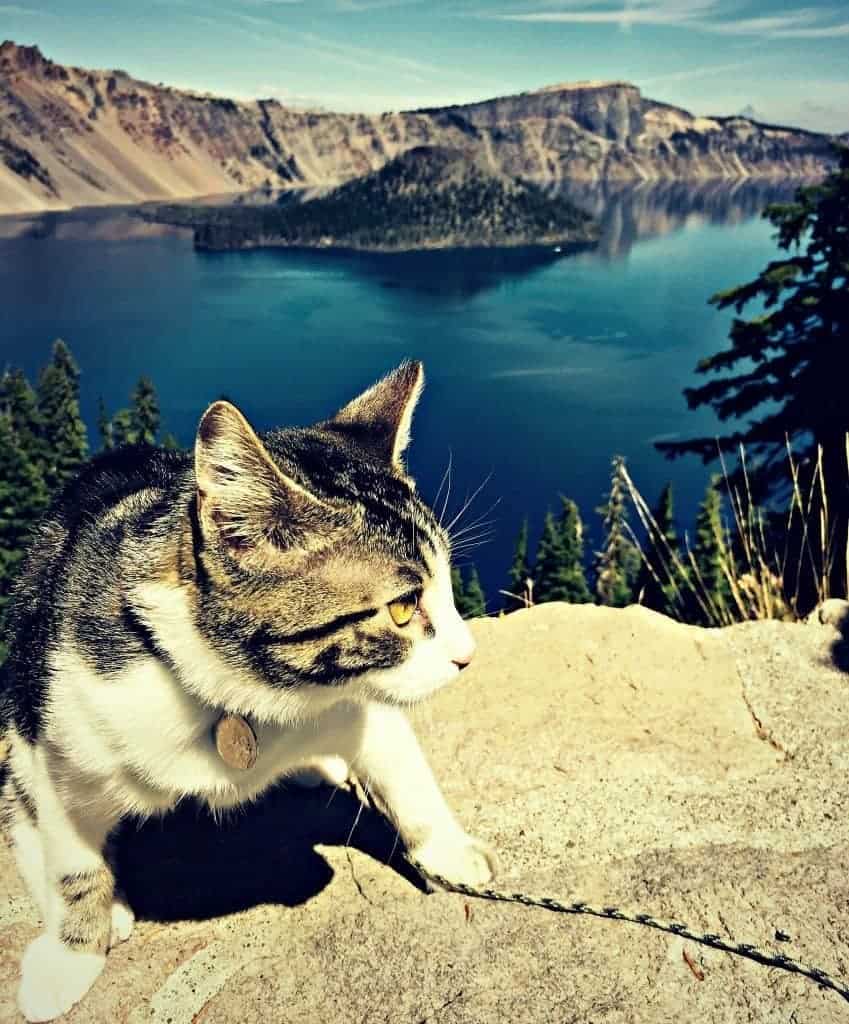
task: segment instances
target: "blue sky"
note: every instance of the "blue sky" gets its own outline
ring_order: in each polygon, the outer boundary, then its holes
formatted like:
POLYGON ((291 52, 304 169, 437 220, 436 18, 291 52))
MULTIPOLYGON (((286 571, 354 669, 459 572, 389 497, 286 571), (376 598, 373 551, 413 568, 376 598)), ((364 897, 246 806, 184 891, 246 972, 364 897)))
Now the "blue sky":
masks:
POLYGON ((747 108, 761 119, 831 131, 849 131, 849 6, 835 2, 692 0, 140 0, 20 0, 13 4, 0 2, 0 37, 38 45, 53 59, 82 66, 123 68, 139 78, 246 98, 275 96, 283 102, 343 110, 376 111, 471 100, 532 89, 557 82, 590 79, 620 79, 634 82, 648 95, 705 114, 735 113, 747 108))

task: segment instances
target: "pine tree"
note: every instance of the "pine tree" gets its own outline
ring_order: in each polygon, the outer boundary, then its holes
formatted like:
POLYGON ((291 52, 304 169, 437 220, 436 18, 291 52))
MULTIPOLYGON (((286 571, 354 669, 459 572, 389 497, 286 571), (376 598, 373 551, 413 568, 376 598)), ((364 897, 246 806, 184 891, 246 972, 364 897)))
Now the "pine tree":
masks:
POLYGON ((24 554, 31 529, 47 503, 47 496, 41 472, 24 451, 12 426, 11 418, 6 414, 0 414, 0 613, 4 605, 13 575, 24 554))
POLYGON ((86 457, 88 451, 87 432, 80 413, 79 400, 79 371, 67 346, 60 338, 54 344, 51 362, 41 372, 38 385, 38 407, 46 458, 44 479, 49 492, 53 493, 75 474, 86 457))
POLYGON ((172 451, 181 451, 182 447, 174 434, 170 432, 166 432, 163 436, 161 441, 161 445, 165 450, 172 451))
POLYGON ((553 514, 549 508, 546 513, 542 532, 537 549, 534 570, 534 597, 537 604, 561 599, 557 594, 558 581, 565 559, 561 532, 558 528, 553 514))
POLYGON ((469 575, 468 582, 464 582, 461 570, 452 566, 451 573, 452 588, 456 609, 463 619, 478 617, 485 614, 485 597, 476 568, 472 566, 469 575))
POLYGON ((560 599, 575 603, 589 603, 593 600, 587 583, 584 565, 584 530, 577 504, 569 499, 561 498, 562 506, 560 528, 563 539, 564 551, 566 555, 564 581, 567 596, 560 599))
POLYGON ((634 588, 640 569, 640 552, 628 536, 627 490, 623 474, 625 459, 621 456, 615 456, 612 461, 611 487, 605 504, 596 510, 603 518, 604 542, 601 550, 597 552, 594 564, 596 596, 600 604, 616 607, 624 607, 632 602, 634 588))
POLYGON ((693 557, 697 571, 695 584, 703 600, 712 613, 708 617, 699 609, 693 608, 693 617, 701 618, 707 625, 725 621, 725 613, 731 602, 731 591, 724 568, 728 565, 728 549, 722 522, 722 501, 719 489, 721 476, 713 476, 707 488, 704 498, 699 507, 695 530, 696 540, 693 552, 693 557))
POLYGON ((541 538, 538 546, 534 574, 534 599, 536 603, 555 601, 564 601, 572 603, 585 603, 591 601, 583 564, 583 528, 577 507, 573 501, 563 498, 559 523, 549 509, 546 515, 541 538))
MULTIPOLYGON (((754 280, 715 295, 709 300, 720 309, 734 308, 738 316, 732 321, 729 347, 700 361, 696 372, 718 375, 701 386, 684 390, 689 407, 711 406, 722 421, 731 418, 744 425, 719 438, 705 437, 656 445, 670 457, 695 451, 707 462, 718 457, 718 448, 734 452, 744 443, 749 454, 750 485, 757 502, 787 485, 786 446, 788 439, 803 470, 803 494, 811 484, 821 450, 827 501, 815 503, 808 522, 815 533, 828 506, 827 538, 805 539, 812 549, 830 546, 837 554, 830 567, 816 566, 815 576, 825 570, 833 596, 846 596, 846 550, 849 515, 845 439, 849 426, 845 368, 849 328, 849 147, 837 146, 838 166, 820 184, 798 188, 794 202, 767 206, 763 216, 777 228, 776 239, 787 258, 771 260, 754 280), (751 320, 740 319, 742 309, 754 301, 759 307, 751 320)), ((790 548, 788 564, 795 564, 806 542, 800 536, 790 548)), ((803 596, 809 603, 817 598, 814 592, 803 596)))
POLYGON ((106 408, 102 395, 98 404, 98 431, 101 441, 101 451, 112 450, 115 446, 114 439, 113 425, 106 408))
POLYGON ((514 596, 505 596, 504 610, 509 612, 526 607, 530 600, 528 582, 531 577, 531 571, 528 564, 528 521, 526 517, 522 523, 517 541, 511 566, 508 572, 508 583, 507 588, 508 594, 514 596))
POLYGON ((126 408, 122 408, 113 415, 111 422, 111 428, 114 447, 135 443, 135 436, 133 424, 133 415, 132 410, 126 408))
POLYGON ((480 582, 479 576, 476 568, 473 564, 465 588, 466 609, 467 607, 465 618, 477 618, 485 615, 486 611, 486 598, 480 582))
POLYGON ((36 394, 21 369, 13 368, 6 371, 0 378, 0 413, 8 416, 19 445, 30 461, 43 470, 45 455, 41 438, 42 426, 36 394))
POLYGON ((662 491, 652 515, 655 525, 650 527, 646 545, 646 553, 634 589, 635 596, 640 604, 664 614, 673 614, 680 603, 681 573, 675 566, 681 564, 679 542, 674 520, 674 505, 672 484, 668 482, 662 491))
POLYGON ((463 617, 465 606, 465 589, 461 571, 457 566, 451 566, 451 580, 453 597, 455 605, 459 614, 463 617))
POLYGON ((158 400, 154 386, 150 379, 144 376, 139 379, 131 397, 132 404, 131 411, 131 443, 140 444, 155 445, 160 426, 160 410, 158 400))

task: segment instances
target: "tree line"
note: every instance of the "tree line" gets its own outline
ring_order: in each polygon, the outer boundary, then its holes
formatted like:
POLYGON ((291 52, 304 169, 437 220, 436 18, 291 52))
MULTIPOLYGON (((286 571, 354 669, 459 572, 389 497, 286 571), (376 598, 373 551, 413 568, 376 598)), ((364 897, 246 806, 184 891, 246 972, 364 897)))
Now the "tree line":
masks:
POLYGON ((503 588, 488 602, 475 565, 451 570, 456 605, 463 617, 475 617, 489 613, 507 613, 546 602, 591 603, 619 608, 638 603, 657 611, 698 625, 718 624, 710 609, 731 609, 732 599, 726 572, 734 544, 724 518, 721 478, 712 476, 696 515, 693 544, 681 542, 675 518, 672 484, 665 485, 650 515, 650 526, 645 530, 630 522, 631 484, 622 455, 612 459, 610 488, 596 512, 601 520, 601 543, 588 563, 586 548, 586 530, 576 502, 561 496, 559 515, 547 510, 533 561, 529 551, 529 521, 523 519, 503 588))

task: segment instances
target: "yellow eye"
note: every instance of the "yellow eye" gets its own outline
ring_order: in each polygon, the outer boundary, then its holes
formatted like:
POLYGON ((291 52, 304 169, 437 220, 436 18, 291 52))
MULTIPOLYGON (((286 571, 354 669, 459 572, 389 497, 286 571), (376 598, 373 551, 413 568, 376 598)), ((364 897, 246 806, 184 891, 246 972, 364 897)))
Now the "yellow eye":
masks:
POLYGON ((418 600, 417 595, 412 594, 389 603, 387 607, 392 618, 396 625, 401 626, 405 626, 410 623, 417 608, 418 604, 418 600))

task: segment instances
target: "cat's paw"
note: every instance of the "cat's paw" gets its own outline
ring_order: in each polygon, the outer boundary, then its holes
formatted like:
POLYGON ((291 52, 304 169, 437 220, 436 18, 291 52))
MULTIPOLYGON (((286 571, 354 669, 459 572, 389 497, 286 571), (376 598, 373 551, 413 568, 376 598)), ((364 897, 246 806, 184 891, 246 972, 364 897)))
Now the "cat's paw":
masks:
POLYGON ((134 913, 128 905, 121 899, 117 899, 112 903, 111 914, 111 929, 109 943, 110 949, 128 939, 132 933, 135 921, 134 913))
POLYGON ((347 762, 343 758, 336 756, 328 756, 326 757, 318 758, 288 776, 286 780, 304 788, 315 788, 321 785, 329 785, 339 787, 343 786, 348 780, 349 770, 347 762))
POLYGON ((42 1022, 52 1020, 70 1010, 89 990, 103 969, 106 957, 100 954, 77 952, 70 949, 58 939, 49 935, 41 935, 30 943, 23 956, 21 966, 21 978, 18 994, 18 1007, 28 1022, 42 1022))
POLYGON ((446 836, 436 834, 419 846, 410 851, 411 858, 423 868, 431 882, 438 884, 438 877, 452 883, 477 887, 489 882, 497 872, 497 861, 493 850, 482 841, 459 831, 446 836))

